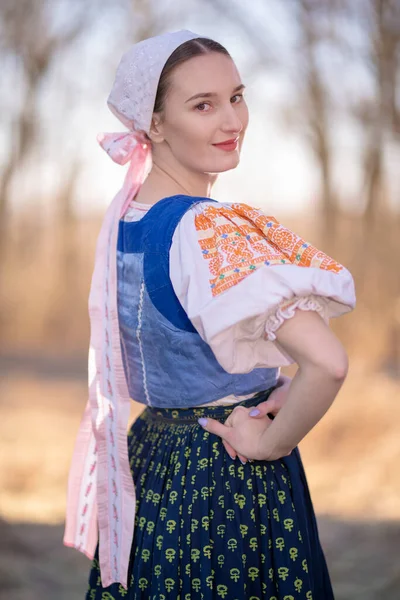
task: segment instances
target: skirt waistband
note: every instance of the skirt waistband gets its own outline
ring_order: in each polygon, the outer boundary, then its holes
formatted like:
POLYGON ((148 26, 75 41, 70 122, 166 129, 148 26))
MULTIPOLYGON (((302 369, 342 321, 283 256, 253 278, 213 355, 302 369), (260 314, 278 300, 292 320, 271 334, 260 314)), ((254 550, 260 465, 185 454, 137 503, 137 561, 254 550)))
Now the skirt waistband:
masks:
POLYGON ((242 406, 248 408, 255 406, 262 402, 266 401, 271 393, 278 386, 274 386, 264 391, 259 392, 250 398, 238 402, 230 405, 206 406, 202 407, 200 406, 184 408, 164 408, 147 406, 145 410, 141 413, 141 418, 149 419, 157 422, 161 422, 173 424, 197 424, 198 418, 206 416, 223 422, 229 415, 236 406, 242 406))

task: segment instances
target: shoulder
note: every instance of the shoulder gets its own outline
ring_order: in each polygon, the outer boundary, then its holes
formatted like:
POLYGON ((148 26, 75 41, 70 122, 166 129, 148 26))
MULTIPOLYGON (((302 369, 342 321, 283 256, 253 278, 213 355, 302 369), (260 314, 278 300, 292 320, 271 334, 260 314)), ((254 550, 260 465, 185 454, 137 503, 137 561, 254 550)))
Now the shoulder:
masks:
POLYGON ((193 205, 188 211, 187 221, 194 220, 198 228, 202 228, 202 226, 217 226, 225 221, 229 221, 233 224, 240 226, 253 224, 261 229, 271 222, 279 225, 278 221, 273 215, 269 216, 260 208, 243 203, 218 202, 204 198, 193 205))
POLYGON ((266 215, 262 210, 243 203, 234 203, 210 201, 204 200, 192 205, 183 217, 176 232, 176 237, 187 236, 194 238, 204 250, 208 243, 214 245, 216 250, 226 249, 227 245, 243 250, 245 245, 256 252, 261 249, 258 244, 272 242, 270 229, 283 228, 275 217, 266 215))
POLYGON ((258 219, 258 226, 264 218, 265 222, 272 220, 277 223, 277 220, 272 217, 267 217, 261 210, 242 203, 231 203, 225 202, 223 203, 205 198, 199 200, 192 205, 182 218, 181 227, 183 229, 188 228, 197 232, 213 229, 217 231, 229 225, 231 230, 246 226, 249 227, 254 220, 253 227, 256 225, 255 220, 258 219))

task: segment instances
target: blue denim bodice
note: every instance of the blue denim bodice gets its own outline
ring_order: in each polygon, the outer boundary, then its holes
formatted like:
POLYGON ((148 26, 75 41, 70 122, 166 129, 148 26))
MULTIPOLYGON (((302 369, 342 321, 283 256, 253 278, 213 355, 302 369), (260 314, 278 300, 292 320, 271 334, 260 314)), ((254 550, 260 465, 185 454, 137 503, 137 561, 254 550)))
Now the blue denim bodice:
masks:
POLYGON ((202 340, 188 318, 174 291, 169 275, 169 254, 174 232, 183 215, 196 203, 211 200, 207 198, 178 195, 162 199, 151 207, 141 220, 134 222, 119 221, 117 256, 117 297, 122 357, 130 395, 134 400, 150 406, 183 408, 204 404, 232 394, 245 395, 265 390, 275 384, 278 376, 278 368, 257 368, 247 374, 230 374, 221 367, 208 344, 202 340))

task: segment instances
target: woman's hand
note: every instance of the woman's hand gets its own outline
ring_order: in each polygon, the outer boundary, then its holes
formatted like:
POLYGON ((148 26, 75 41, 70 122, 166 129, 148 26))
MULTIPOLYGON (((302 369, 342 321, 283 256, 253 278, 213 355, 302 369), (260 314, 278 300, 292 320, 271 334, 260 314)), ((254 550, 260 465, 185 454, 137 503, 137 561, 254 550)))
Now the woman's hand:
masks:
MULTIPOLYGON (((256 407, 249 409, 249 414, 252 418, 257 419, 263 418, 267 415, 271 415, 276 416, 286 401, 289 387, 292 379, 284 375, 281 375, 278 380, 277 384, 277 388, 273 390, 266 401, 259 404, 256 407)), ((236 451, 227 441, 223 440, 223 444, 226 450, 232 459, 235 459, 237 455, 239 459, 243 464, 250 458, 237 453, 236 451)), ((232 412, 225 422, 225 425, 232 426, 232 412)))
MULTIPOLYGON (((266 458, 262 453, 262 448, 258 448, 259 437, 270 425, 272 421, 267 415, 276 415, 282 407, 286 400, 291 379, 285 376, 281 376, 278 381, 279 386, 272 392, 267 400, 261 403, 255 408, 246 408, 242 406, 235 407, 223 425, 214 419, 207 419, 207 423, 204 427, 207 431, 217 434, 222 438, 222 442, 229 455, 234 459, 238 456, 243 465, 248 459, 252 460, 256 459, 261 460, 266 458), (234 430, 229 432, 229 428, 234 430), (248 435, 248 440, 244 439, 248 435)), ((281 458, 279 457, 273 457, 272 459, 281 458)))
POLYGON ((273 421, 266 416, 262 419, 256 419, 249 416, 250 409, 240 406, 236 406, 233 410, 224 424, 214 419, 209 418, 199 419, 199 424, 207 431, 221 437, 223 441, 227 443, 229 448, 228 452, 231 456, 232 448, 244 463, 246 459, 261 460, 260 446, 263 435, 273 421), (243 461, 241 457, 247 457, 243 461))

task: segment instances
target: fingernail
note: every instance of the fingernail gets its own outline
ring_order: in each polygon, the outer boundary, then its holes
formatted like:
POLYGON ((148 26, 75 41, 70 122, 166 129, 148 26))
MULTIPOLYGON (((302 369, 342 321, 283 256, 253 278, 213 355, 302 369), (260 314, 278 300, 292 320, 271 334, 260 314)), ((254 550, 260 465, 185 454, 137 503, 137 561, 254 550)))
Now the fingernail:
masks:
POLYGON ((229 455, 232 460, 236 460, 236 457, 233 456, 229 454, 229 455))
POLYGON ((244 465, 247 463, 244 461, 243 462, 241 458, 240 460, 240 456, 239 459, 243 466, 244 465))
POLYGON ((256 415, 260 414, 260 410, 256 408, 255 408, 250 411, 249 416, 258 416, 256 415))
POLYGON ((206 426, 208 421, 207 418, 199 418, 198 421, 199 424, 204 427, 206 426))

